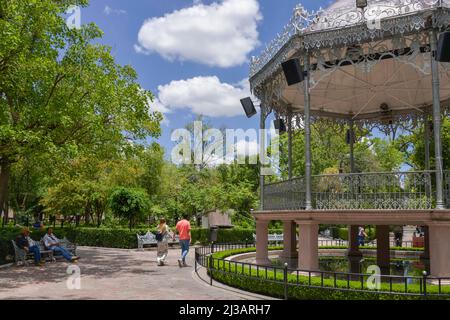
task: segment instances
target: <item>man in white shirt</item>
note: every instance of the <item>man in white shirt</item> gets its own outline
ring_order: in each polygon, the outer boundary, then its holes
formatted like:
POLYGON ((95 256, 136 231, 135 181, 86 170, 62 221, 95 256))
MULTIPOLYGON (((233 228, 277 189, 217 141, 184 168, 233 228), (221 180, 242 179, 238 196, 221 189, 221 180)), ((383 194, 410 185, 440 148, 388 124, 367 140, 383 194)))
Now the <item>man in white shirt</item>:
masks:
POLYGON ((74 256, 72 256, 68 250, 60 245, 60 241, 53 233, 53 229, 48 227, 46 235, 43 238, 45 246, 47 249, 52 250, 57 253, 61 253, 64 258, 69 262, 73 262, 79 259, 78 257, 74 256))

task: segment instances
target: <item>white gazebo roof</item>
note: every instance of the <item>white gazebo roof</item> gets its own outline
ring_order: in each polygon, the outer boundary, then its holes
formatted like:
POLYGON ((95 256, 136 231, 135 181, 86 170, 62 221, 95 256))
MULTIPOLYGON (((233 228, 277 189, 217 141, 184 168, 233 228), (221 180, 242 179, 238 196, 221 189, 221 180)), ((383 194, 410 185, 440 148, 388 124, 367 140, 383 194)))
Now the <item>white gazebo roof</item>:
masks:
MULTIPOLYGON (((424 113, 430 106, 433 100, 432 92, 430 38, 431 30, 442 30, 450 25, 450 0, 368 0, 368 5, 364 10, 357 8, 355 0, 337 0, 327 8, 310 14, 300 5, 295 8, 293 19, 284 31, 259 58, 253 58, 251 73, 251 85, 254 92, 263 102, 281 114, 289 108, 293 113, 301 113, 304 108, 304 85, 287 86, 281 67, 282 62, 294 57, 302 60, 307 52, 311 62, 311 110, 313 114, 328 115, 345 118, 366 119, 388 117, 392 114, 424 113), (296 26, 293 32, 291 26, 296 26)), ((439 67, 441 87, 440 85, 441 101, 450 101, 450 65, 441 63, 439 67)))

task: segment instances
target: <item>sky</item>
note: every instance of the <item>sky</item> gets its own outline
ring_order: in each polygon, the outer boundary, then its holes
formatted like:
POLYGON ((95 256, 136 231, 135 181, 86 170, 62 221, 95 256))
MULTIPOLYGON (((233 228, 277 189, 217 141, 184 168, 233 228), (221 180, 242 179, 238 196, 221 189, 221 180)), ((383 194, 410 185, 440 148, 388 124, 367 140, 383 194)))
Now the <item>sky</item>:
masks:
MULTIPOLYGON (((250 95, 248 79, 250 56, 258 56, 266 44, 270 42, 290 19, 294 7, 298 4, 298 0, 155 0, 92 0, 89 6, 81 10, 81 23, 95 22, 103 31, 104 35, 100 42, 112 47, 112 52, 118 63, 123 65, 130 64, 137 72, 140 85, 154 94, 156 98, 151 108, 163 112, 165 119, 161 125, 163 133, 157 141, 169 152, 176 143, 171 141, 172 130, 183 128, 201 114, 215 128, 241 129, 259 128, 259 116, 249 119, 245 116, 239 100, 250 95)), ((312 10, 329 6, 329 0, 305 0, 301 2, 307 10, 312 10)), ((257 152, 257 143, 250 143, 250 152, 257 152)))

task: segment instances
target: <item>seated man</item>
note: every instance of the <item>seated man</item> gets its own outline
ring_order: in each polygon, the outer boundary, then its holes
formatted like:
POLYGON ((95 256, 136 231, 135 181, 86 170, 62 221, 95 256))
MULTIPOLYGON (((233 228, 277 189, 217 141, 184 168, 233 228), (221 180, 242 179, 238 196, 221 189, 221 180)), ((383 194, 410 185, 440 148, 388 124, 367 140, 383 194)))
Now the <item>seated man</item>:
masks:
POLYGON ((41 258, 41 254, 39 246, 29 237, 30 233, 29 229, 27 228, 23 228, 21 232, 21 235, 16 238, 16 243, 19 248, 24 250, 28 253, 32 253, 34 255, 35 265, 37 266, 41 266, 45 263, 44 262, 41 258))
POLYGON ((60 244, 60 240, 53 234, 53 230, 52 228, 48 228, 46 234, 43 239, 46 248, 53 251, 58 253, 58 252, 62 254, 62 255, 66 260, 70 262, 74 262, 80 259, 76 256, 72 256, 67 249, 61 246, 60 244))

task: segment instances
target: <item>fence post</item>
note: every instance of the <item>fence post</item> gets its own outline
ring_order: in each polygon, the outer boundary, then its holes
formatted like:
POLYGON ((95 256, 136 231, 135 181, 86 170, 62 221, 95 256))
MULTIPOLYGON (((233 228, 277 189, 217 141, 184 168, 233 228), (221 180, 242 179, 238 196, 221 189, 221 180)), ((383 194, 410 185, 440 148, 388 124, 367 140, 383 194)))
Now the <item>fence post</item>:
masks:
POLYGON ((288 263, 285 263, 284 266, 284 294, 285 300, 288 300, 288 263))
POLYGON ((210 280, 210 284, 212 287, 213 283, 213 276, 212 272, 213 268, 213 260, 212 253, 209 257, 209 266, 210 280))
POLYGON ((423 271, 423 290, 424 298, 427 299, 427 275, 428 277, 427 271, 423 271))

